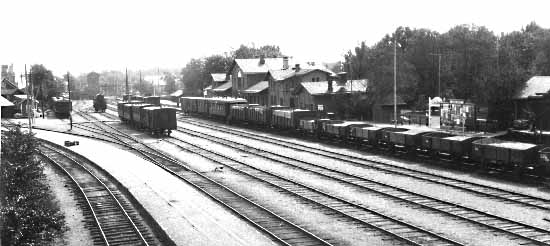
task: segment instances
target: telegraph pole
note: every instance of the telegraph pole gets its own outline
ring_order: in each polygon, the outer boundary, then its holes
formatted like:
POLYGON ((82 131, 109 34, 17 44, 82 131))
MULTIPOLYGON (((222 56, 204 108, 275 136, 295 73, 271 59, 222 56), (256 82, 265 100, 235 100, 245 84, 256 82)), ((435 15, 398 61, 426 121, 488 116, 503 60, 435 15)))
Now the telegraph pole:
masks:
POLYGON ((68 71, 67 74, 68 89, 69 97, 70 107, 69 114, 70 126, 70 130, 72 130, 72 114, 71 116, 72 108, 71 94, 70 83, 70 75, 68 71))
POLYGON ((141 69, 140 71, 139 69, 139 90, 141 96, 142 84, 141 69))
POLYGON ((26 63, 25 65, 25 80, 27 91, 27 104, 26 104, 28 120, 29 121, 28 125, 29 129, 29 133, 32 133, 32 129, 31 112, 31 106, 29 105, 30 101, 30 93, 29 88, 30 90, 29 81, 29 80, 27 76, 27 72, 26 63))
POLYGON ((394 127, 397 128, 397 103, 396 90, 397 92, 396 85, 397 77, 396 72, 397 68, 396 61, 397 57, 396 54, 397 48, 396 50, 397 45, 397 41, 395 36, 394 41, 394 127))
POLYGON ((126 67, 125 77, 126 95, 130 94, 129 91, 128 76, 127 72, 127 68, 126 67))
POLYGON ((441 97, 441 82, 440 78, 441 62, 441 56, 444 54, 440 53, 430 53, 430 55, 434 56, 438 56, 438 96, 441 97))

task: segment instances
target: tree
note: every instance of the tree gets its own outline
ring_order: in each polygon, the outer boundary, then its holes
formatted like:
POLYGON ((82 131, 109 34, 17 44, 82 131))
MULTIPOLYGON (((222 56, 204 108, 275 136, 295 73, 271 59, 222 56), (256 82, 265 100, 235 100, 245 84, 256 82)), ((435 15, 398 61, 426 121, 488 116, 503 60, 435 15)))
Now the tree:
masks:
POLYGON ((202 89, 204 88, 203 84, 206 79, 204 76, 203 67, 204 69, 204 61, 201 59, 191 59, 181 71, 183 88, 186 95, 198 96, 202 96, 202 89))
POLYGON ((283 55, 281 52, 279 47, 274 45, 268 45, 262 46, 258 48, 252 47, 252 48, 245 45, 241 45, 238 49, 232 52, 232 57, 235 59, 241 59, 254 58, 263 55, 266 57, 273 58, 278 57, 282 57, 283 55))
POLYGON ((166 93, 170 94, 176 90, 175 76, 173 74, 169 72, 165 72, 163 77, 166 82, 166 85, 164 89, 166 93))
POLYGON ((36 97, 35 98, 45 103, 50 97, 55 96, 60 94, 52 73, 50 70, 46 69, 44 65, 40 64, 36 64, 31 66, 31 81, 34 87, 33 93, 36 97))

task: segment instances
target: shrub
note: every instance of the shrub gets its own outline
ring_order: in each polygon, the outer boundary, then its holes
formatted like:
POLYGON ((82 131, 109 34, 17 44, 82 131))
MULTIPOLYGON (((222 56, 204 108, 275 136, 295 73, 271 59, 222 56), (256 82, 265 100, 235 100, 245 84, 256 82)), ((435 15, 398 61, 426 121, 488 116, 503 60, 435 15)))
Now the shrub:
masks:
POLYGON ((43 183, 44 177, 41 164, 36 157, 37 142, 32 134, 23 133, 18 125, 2 133, 1 152, 2 162, 0 166, 0 201, 2 205, 1 214, 1 242, 5 245, 40 245, 47 244, 60 234, 64 225, 64 218, 55 202, 47 184, 43 183))

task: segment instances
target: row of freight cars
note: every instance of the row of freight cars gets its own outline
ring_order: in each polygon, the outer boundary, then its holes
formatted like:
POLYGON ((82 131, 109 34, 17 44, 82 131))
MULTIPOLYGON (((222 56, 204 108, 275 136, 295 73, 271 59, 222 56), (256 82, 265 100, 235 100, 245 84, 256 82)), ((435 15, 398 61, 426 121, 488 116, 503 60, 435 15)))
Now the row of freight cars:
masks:
POLYGON ((472 162, 485 167, 495 167, 520 173, 525 172, 539 176, 550 176, 550 138, 543 144, 536 144, 510 139, 510 134, 497 137, 485 137, 478 134, 463 135, 450 133, 428 128, 422 128, 406 126, 399 127, 377 126, 369 122, 333 120, 329 114, 306 110, 277 106, 266 106, 247 104, 245 99, 223 98, 180 97, 181 110, 185 114, 197 114, 213 118, 217 118, 227 122, 245 124, 249 126, 271 128, 294 131, 307 135, 323 138, 337 139, 358 145, 367 145, 415 154, 419 153, 453 159, 459 163, 472 162))
POLYGON ((170 135, 171 131, 177 128, 176 119, 176 109, 172 108, 162 107, 160 103, 160 97, 145 97, 145 98, 134 96, 128 97, 117 105, 118 115, 122 122, 129 124, 137 129, 147 131, 154 135, 170 135))

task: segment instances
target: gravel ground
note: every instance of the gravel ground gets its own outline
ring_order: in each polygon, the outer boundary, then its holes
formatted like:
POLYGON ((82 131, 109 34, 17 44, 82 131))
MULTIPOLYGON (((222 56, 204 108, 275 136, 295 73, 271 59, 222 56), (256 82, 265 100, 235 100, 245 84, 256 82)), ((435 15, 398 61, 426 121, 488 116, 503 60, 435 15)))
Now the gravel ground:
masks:
MULTIPOLYGON (((505 238, 501 238, 502 235, 495 236, 492 232, 487 231, 483 228, 475 226, 459 220, 450 220, 449 217, 406 206, 402 203, 397 202, 368 193, 363 190, 359 190, 348 185, 343 185, 339 183, 311 173, 290 168, 286 165, 256 157, 219 145, 213 144, 209 144, 207 140, 194 137, 186 136, 186 140, 202 146, 206 146, 216 151, 232 157, 263 170, 267 170, 293 180, 296 180, 332 194, 336 194, 341 197, 383 213, 403 220, 439 233, 451 239, 474 245, 514 245, 515 243, 505 238)), ((248 185, 245 187, 241 187, 240 190, 251 189, 257 189, 253 186, 248 185)), ((173 133, 174 137, 182 138, 186 135, 179 133, 173 133)))
POLYGON ((85 226, 83 212, 77 204, 76 197, 66 184, 69 182, 64 174, 58 173, 60 172, 49 164, 45 164, 44 167, 44 172, 47 183, 52 191, 56 201, 65 217, 65 230, 63 237, 55 240, 54 245, 81 246, 90 246, 94 244, 89 230, 85 226))
MULTIPOLYGON (((240 130, 244 130, 259 136, 268 136, 274 138, 305 145, 314 148, 322 150, 324 149, 339 153, 358 157, 369 158, 373 160, 388 161, 393 164, 399 166, 411 168, 417 170, 455 178, 467 181, 500 188, 508 190, 545 198, 550 200, 550 191, 548 188, 526 185, 491 177, 479 176, 473 173, 467 173, 455 170, 446 169, 445 167, 440 168, 428 165, 424 165, 414 161, 407 161, 388 156, 383 156, 370 153, 367 152, 320 143, 312 142, 305 140, 257 131, 218 123, 210 121, 205 121, 211 124, 219 124, 223 126, 240 130)), ((191 129, 199 129, 197 128, 191 128, 196 126, 188 124, 182 122, 178 122, 179 126, 188 127, 191 129)), ((212 132, 212 130, 206 129, 204 131, 212 132)), ((252 141, 251 139, 247 139, 247 141, 252 141)), ((274 145, 266 145, 270 147, 274 145)))
MULTIPOLYGON (((254 200, 270 208, 275 208, 277 213, 290 217, 291 221, 295 221, 299 225, 305 225, 309 228, 314 228, 311 232, 320 232, 319 236, 331 238, 344 245, 393 245, 395 242, 384 241, 379 232, 375 232, 361 228, 357 228, 351 224, 335 220, 334 217, 321 213, 310 205, 303 204, 301 200, 285 194, 278 192, 268 185, 237 173, 227 168, 222 172, 214 172, 213 169, 219 165, 185 151, 180 151, 174 145, 160 141, 157 146, 165 151, 169 152, 179 159, 184 160, 195 169, 202 170, 203 173, 227 185, 232 189, 248 197, 254 197, 254 200)), ((179 133, 173 133, 175 137, 179 133)), ((209 147, 217 147, 213 145, 209 147)))
MULTIPOLYGON (((224 147, 211 144, 204 140, 196 138, 193 142, 203 144, 224 154, 230 155, 248 163, 274 172, 289 178, 304 182, 334 194, 339 194, 350 200, 369 205, 387 213, 404 218, 408 221, 437 231, 451 238, 459 238, 475 245, 513 245, 514 243, 484 232, 477 227, 473 227, 451 221, 438 215, 429 214, 405 207, 401 204, 394 204, 386 199, 376 198, 365 196, 364 192, 354 190, 308 173, 294 170, 286 166, 259 158, 224 147)), ((217 136, 233 140, 259 148, 265 149, 306 160, 314 160, 316 163, 385 182, 412 190, 416 192, 464 204, 517 220, 543 227, 547 227, 548 223, 542 219, 548 212, 535 209, 528 209, 513 205, 478 197, 443 186, 416 181, 410 178, 406 178, 352 166, 334 161, 325 159, 300 152, 293 151, 257 141, 216 132, 217 136)), ((211 133, 215 133, 211 130, 202 130, 211 133)))

